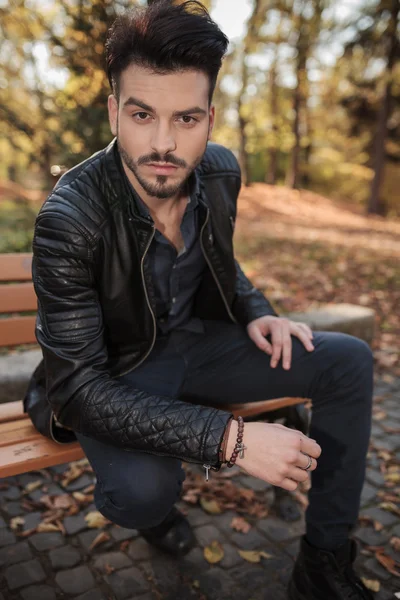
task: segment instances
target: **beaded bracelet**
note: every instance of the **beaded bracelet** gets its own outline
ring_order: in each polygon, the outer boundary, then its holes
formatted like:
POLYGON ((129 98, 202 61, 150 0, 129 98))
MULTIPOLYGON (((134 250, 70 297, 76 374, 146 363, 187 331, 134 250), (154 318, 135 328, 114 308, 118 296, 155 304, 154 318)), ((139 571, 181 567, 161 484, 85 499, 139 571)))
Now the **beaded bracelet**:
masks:
POLYGON ((231 468, 235 464, 238 454, 240 459, 244 458, 244 450, 248 448, 243 444, 244 421, 242 416, 238 416, 237 421, 238 419, 238 427, 237 440, 231 457, 227 463, 227 467, 231 468))

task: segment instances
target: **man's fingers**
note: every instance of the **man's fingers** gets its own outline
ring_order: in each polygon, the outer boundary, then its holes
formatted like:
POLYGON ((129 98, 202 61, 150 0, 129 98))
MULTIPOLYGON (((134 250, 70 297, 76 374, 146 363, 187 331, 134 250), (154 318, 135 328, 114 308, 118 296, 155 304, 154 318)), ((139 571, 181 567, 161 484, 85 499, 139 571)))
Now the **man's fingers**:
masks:
POLYGON ((316 442, 305 436, 304 436, 300 438, 301 440, 301 452, 309 455, 313 458, 318 459, 321 454, 322 450, 320 446, 316 442))
POLYGON ((275 368, 279 361, 281 355, 283 343, 283 339, 282 328, 280 325, 279 327, 275 327, 271 333, 272 348, 271 367, 275 368))
MULTIPOLYGON (((296 465, 297 466, 302 469, 306 469, 308 465, 309 461, 308 455, 307 455, 303 452, 299 453, 299 458, 296 465)), ((315 470, 317 466, 317 462, 315 458, 313 458, 310 454, 310 457, 312 461, 311 465, 307 470, 307 471, 311 471, 315 470)))
POLYGON ((289 323, 286 328, 284 325, 283 332, 283 348, 282 361, 284 369, 289 370, 290 368, 292 356, 292 342, 290 332, 289 323))
POLYGON ((294 491, 296 490, 298 486, 298 482, 293 480, 289 478, 285 478, 280 484, 279 487, 281 487, 289 491, 294 491))
POLYGON ((270 353, 272 352, 272 348, 271 345, 266 339, 259 329, 259 328, 255 327, 249 329, 249 335, 252 340, 257 346, 260 350, 266 351, 270 353))
POLYGON ((293 335, 296 335, 302 342, 306 349, 311 351, 314 350, 314 346, 307 331, 306 331, 301 327, 297 326, 295 332, 294 330, 293 335))

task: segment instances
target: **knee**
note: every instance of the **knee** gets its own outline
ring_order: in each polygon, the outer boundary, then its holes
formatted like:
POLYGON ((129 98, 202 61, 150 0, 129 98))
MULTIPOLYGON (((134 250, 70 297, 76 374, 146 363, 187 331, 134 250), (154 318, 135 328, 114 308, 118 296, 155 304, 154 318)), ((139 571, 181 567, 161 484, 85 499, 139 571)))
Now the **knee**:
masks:
POLYGON ((173 505, 179 498, 183 478, 158 476, 153 475, 137 479, 133 478, 125 481, 112 490, 108 490, 103 487, 96 503, 99 511, 111 521, 124 527, 134 529, 142 529, 154 527, 162 522, 170 511, 173 505))
POLYGON ((373 353, 367 342, 357 337, 347 334, 343 334, 346 338, 344 346, 344 359, 353 367, 355 367, 372 370, 374 360, 373 353))

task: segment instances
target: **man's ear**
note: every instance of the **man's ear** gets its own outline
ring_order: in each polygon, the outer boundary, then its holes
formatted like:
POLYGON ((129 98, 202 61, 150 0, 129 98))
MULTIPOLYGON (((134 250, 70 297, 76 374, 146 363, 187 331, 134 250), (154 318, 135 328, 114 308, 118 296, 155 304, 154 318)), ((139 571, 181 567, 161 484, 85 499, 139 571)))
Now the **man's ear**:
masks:
POLYGON ((110 127, 113 136, 117 136, 118 111, 118 104, 117 100, 112 93, 108 98, 108 111, 110 127))
POLYGON ((215 107, 213 104, 210 108, 209 115, 209 123, 208 140, 212 139, 211 138, 212 132, 214 126, 215 118, 215 107))

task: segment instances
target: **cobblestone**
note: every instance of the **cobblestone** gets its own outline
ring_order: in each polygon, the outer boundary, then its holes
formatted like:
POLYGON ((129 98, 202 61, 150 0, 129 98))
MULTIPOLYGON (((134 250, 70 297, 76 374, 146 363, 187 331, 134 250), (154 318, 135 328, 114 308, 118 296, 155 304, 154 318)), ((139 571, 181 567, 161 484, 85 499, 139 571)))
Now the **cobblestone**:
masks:
POLYGON ((103 594, 100 590, 96 589, 92 589, 94 590, 89 590, 89 591, 76 597, 74 600, 105 600, 105 598, 103 594))
POLYGON ((268 541, 266 540, 265 536, 261 535, 257 530, 251 529, 246 534, 239 532, 235 532, 231 534, 231 539, 240 549, 247 550, 259 550, 263 549, 268 545, 268 541))
POLYGON ((47 585, 38 585, 40 586, 33 585, 21 590, 20 594, 24 600, 56 600, 56 595, 55 590, 51 587, 47 585))
MULTIPOLYGON (((277 517, 272 505, 274 488, 238 470, 232 481, 235 485, 253 489, 266 503, 272 515, 262 519, 244 516, 252 527, 246 535, 231 528, 232 519, 240 514, 233 510, 228 510, 219 515, 208 514, 198 505, 193 505, 180 500, 177 504, 185 513, 194 530, 198 543, 186 556, 175 559, 150 546, 135 529, 126 529, 113 524, 107 525, 102 530, 111 537, 90 550, 90 546, 102 529, 88 529, 84 516, 95 508, 93 504, 83 507, 78 514, 64 517, 65 536, 56 532, 31 534, 25 540, 10 529, 10 519, 16 515, 24 518, 23 531, 33 528, 42 520, 46 507, 30 510, 21 501, 26 499, 39 503, 44 495, 57 496, 85 487, 94 481, 94 476, 88 472, 63 490, 59 475, 69 468, 69 464, 5 479, 0 492, 0 567, 2 574, 0 600, 139 600, 286 600, 286 587, 299 549, 300 539, 305 530, 304 515, 299 521, 288 523, 277 517), (203 549, 215 539, 221 542, 225 557, 216 564, 208 564, 203 549), (240 549, 263 550, 272 556, 268 559, 263 557, 257 565, 247 562, 239 553, 240 549), (41 486, 26 495, 26 485, 41 480, 41 486)), ((372 524, 360 520, 353 534, 361 551, 367 546, 383 546, 387 556, 399 561, 399 555, 388 543, 393 536, 400 537, 400 516, 381 509, 382 498, 377 495, 384 487, 385 481, 380 469, 386 462, 373 448, 396 448, 400 436, 384 432, 381 425, 398 422, 399 399, 395 398, 393 390, 400 391, 400 379, 385 387, 385 398, 378 406, 388 414, 384 420, 373 424, 372 445, 368 457, 367 477, 363 489, 360 516, 366 515, 383 526, 378 532, 372 524)), ((393 576, 377 561, 372 552, 365 554, 358 552, 356 571, 364 577, 381 582, 381 591, 373 596, 377 600, 394 599, 394 592, 399 590, 398 579, 393 576)), ((204 476, 201 465, 189 466, 204 476)), ((391 453, 400 460, 400 449, 391 453)))
POLYGON ((124 553, 120 552, 112 552, 97 556, 93 563, 94 568, 98 570, 103 571, 109 568, 117 570, 122 568, 132 566, 132 561, 124 553))
POLYGON ((95 581, 92 574, 87 566, 81 566, 74 569, 58 572, 55 578, 56 582, 64 593, 74 595, 81 594, 94 587, 95 585, 95 581))
POLYGON ((51 564, 52 568, 56 570, 61 569, 65 569, 73 567, 78 564, 81 560, 80 553, 76 549, 69 546, 65 546, 63 547, 54 549, 49 552, 49 557, 51 564))
POLYGON ((25 562, 13 565, 9 567, 5 570, 5 576, 9 589, 12 590, 35 583, 42 582, 46 577, 40 562, 36 559, 25 562))
POLYGON ((16 538, 13 532, 8 530, 4 528, 0 530, 0 547, 2 547, 10 545, 15 543, 16 542, 16 538))
POLYGON ((44 551, 64 545, 65 541, 61 533, 53 532, 48 533, 37 533, 28 538, 30 543, 33 545, 36 550, 40 551, 44 551))
POLYGON ((149 585, 140 571, 137 567, 128 567, 130 568, 120 570, 106 576, 105 579, 107 583, 111 588, 116 597, 116 600, 128 600, 128 599, 145 592, 149 590, 149 585))
POLYGON ((26 561, 32 558, 32 554, 28 544, 25 540, 24 542, 17 543, 4 547, 0 549, 0 567, 7 566, 21 562, 26 561))
POLYGON ((72 535, 88 529, 88 525, 85 519, 83 514, 80 514, 72 516, 68 516, 64 519, 63 523, 67 534, 72 535))

